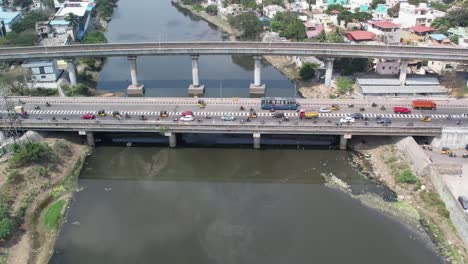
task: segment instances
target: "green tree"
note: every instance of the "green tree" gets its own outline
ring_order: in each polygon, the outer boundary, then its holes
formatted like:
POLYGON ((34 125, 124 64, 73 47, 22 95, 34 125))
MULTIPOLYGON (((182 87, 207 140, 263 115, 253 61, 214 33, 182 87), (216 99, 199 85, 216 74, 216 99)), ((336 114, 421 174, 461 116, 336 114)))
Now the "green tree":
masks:
POLYGON ((9 217, 10 207, 7 203, 1 200, 0 201, 0 219, 7 218, 9 217))
POLYGON ((231 16, 228 18, 229 24, 241 32, 243 32, 243 37, 251 39, 256 39, 263 30, 263 26, 260 20, 259 20, 254 12, 246 12, 236 16, 231 16))
POLYGON ((439 18, 435 18, 431 24, 431 27, 438 30, 440 33, 445 34, 447 33, 448 29, 452 27, 451 21, 448 18, 444 17, 437 17, 439 18))
POLYGON ((446 18, 450 21, 451 25, 456 26, 463 27, 467 27, 468 25, 468 8, 461 8, 450 11, 446 16, 446 18))
POLYGON ((334 68, 338 71, 344 75, 351 75, 357 72, 367 72, 369 68, 370 63, 369 59, 365 58, 340 58, 334 61, 334 68))
POLYGON ((107 40, 103 32, 99 31, 93 31, 89 33, 88 33, 82 41, 83 44, 88 44, 103 43, 107 43, 107 40))
POLYGON ((305 80, 309 80, 315 76, 316 72, 316 70, 319 66, 318 64, 310 63, 304 63, 300 69, 299 71, 299 75, 301 79, 305 80))
POLYGON ((372 0, 371 7, 373 9, 375 9, 378 5, 379 4, 384 4, 387 2, 384 0, 372 0))
POLYGON ((327 6, 327 10, 324 12, 329 15, 331 14, 331 11, 335 10, 341 12, 339 13, 346 11, 347 11, 342 5, 336 4, 331 4, 327 6))
POLYGON ((451 42, 452 42, 458 45, 459 43, 459 36, 458 35, 454 35, 450 37, 451 42))
POLYGON ((365 12, 357 12, 353 14, 352 18, 360 23, 361 30, 364 27, 363 22, 366 22, 372 19, 373 18, 372 14, 365 12))
POLYGON ((32 0, 14 0, 13 3, 13 5, 19 7, 24 8, 30 6, 32 4, 32 0))
POLYGON ((97 0, 96 3, 96 10, 99 17, 104 20, 109 21, 113 13, 114 7, 116 7, 116 2, 119 0, 97 0))
POLYGON ((12 31, 8 33, 7 32, 6 38, 3 39, 3 45, 12 45, 25 46, 29 46, 34 45, 38 37, 35 31, 31 30, 27 30, 19 33, 12 31))
POLYGON ((303 22, 297 17, 297 14, 290 12, 278 12, 271 21, 270 25, 273 31, 279 32, 280 36, 297 41, 301 41, 306 38, 306 29, 303 22))
POLYGON ((205 8, 206 13, 211 14, 209 15, 214 15, 214 16, 218 14, 218 9, 216 5, 210 5, 205 8))
POLYGON ((5 240, 9 238, 12 234, 14 230, 15 226, 12 220, 8 218, 4 218, 0 220, 0 239, 4 239, 5 240))
POLYGON ((388 15, 393 18, 399 17, 398 16, 400 8, 400 4, 398 3, 396 4, 391 8, 387 10, 388 15))
POLYGON ((351 11, 343 10, 345 11, 341 11, 339 15, 338 13, 337 19, 339 24, 341 24, 342 21, 344 21, 346 27, 349 22, 353 21, 354 17, 353 18, 353 13, 349 12, 351 11))
POLYGON ((69 14, 65 17, 65 21, 67 21, 68 22, 70 27, 71 27, 74 33, 79 24, 79 17, 73 13, 67 13, 69 14))
POLYGON ((354 83, 354 81, 348 78, 342 77, 338 77, 335 82, 337 88, 337 92, 341 94, 344 94, 350 91, 352 91, 354 83))
POLYGON ((40 21, 44 21, 48 20, 48 14, 44 12, 40 11, 32 11, 25 15, 23 19, 15 23, 11 26, 11 29, 17 33, 19 33, 29 29, 31 30, 35 30, 35 23, 40 21))

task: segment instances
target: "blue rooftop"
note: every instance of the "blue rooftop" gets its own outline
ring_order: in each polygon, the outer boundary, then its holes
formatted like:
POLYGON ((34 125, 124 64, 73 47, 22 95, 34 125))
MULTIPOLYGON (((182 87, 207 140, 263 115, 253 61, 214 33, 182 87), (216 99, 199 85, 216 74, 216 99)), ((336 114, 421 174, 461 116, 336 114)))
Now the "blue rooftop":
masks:
POLYGON ((5 24, 12 24, 10 23, 14 22, 15 18, 16 18, 21 15, 20 14, 19 12, 6 12, 0 11, 0 20, 3 20, 5 24))
POLYGON ((430 34, 430 36, 429 34, 430 38, 438 41, 441 41, 448 38, 444 35, 442 34, 430 34))

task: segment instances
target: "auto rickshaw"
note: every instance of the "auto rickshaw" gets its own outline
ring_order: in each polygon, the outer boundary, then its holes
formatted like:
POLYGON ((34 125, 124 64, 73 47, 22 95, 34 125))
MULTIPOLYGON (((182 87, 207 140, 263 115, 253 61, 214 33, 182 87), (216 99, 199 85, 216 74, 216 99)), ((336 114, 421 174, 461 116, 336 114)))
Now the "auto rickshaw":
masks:
POLYGON ((98 116, 103 117, 107 115, 105 111, 106 110, 99 110, 97 113, 98 116))
POLYGON ((442 147, 441 152, 441 154, 448 154, 450 152, 450 148, 446 147, 442 147))
POLYGON ((121 116, 119 112, 120 111, 113 111, 112 113, 112 117, 115 118, 120 118, 121 116))
POLYGON ((199 108, 205 108, 206 104, 204 100, 198 100, 197 104, 199 108))
POLYGON ((340 110, 340 107, 336 104, 332 104, 331 106, 331 110, 340 110))
POLYGON ((162 110, 164 111, 161 111, 159 115, 161 118, 165 118, 169 116, 168 112, 166 110, 162 110))
POLYGON ((421 120, 424 122, 431 122, 432 120, 433 119, 429 116, 424 116, 421 120))
POLYGON ((257 118, 257 113, 255 111, 251 111, 249 114, 249 118, 257 118))

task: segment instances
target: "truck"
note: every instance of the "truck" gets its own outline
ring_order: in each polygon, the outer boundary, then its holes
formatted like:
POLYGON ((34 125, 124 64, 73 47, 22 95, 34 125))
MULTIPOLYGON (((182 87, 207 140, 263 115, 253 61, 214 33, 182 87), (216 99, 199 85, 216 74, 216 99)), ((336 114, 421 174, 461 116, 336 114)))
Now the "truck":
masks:
POLYGON ((317 118, 319 115, 320 114, 316 111, 308 111, 301 109, 299 115, 300 119, 304 119, 304 118, 308 119, 317 118))
POLYGON ((25 111, 23 106, 15 106, 14 109, 15 113, 16 113, 23 117, 27 117, 28 115, 29 114, 25 111))
POLYGON ((435 102, 434 102, 430 100, 413 100, 412 103, 412 107, 415 109, 427 109, 436 110, 437 107, 435 102))

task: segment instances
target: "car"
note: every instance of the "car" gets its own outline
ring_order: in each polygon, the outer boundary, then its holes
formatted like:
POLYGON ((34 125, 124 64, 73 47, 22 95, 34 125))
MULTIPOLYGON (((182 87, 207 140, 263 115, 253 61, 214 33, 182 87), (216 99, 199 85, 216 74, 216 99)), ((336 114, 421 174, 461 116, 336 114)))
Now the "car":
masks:
POLYGON ((364 115, 360 113, 354 113, 350 115, 352 118, 357 119, 364 119, 364 115))
POLYGON ((352 117, 348 116, 340 119, 340 123, 354 123, 355 121, 356 120, 352 117))
POLYGON ((320 107, 319 112, 320 113, 330 113, 331 111, 332 110, 328 107, 320 107))
POLYGON ((81 117, 81 119, 95 119, 96 117, 94 114, 90 113, 85 113, 87 114, 83 114, 81 117))
POLYGON ((410 109, 406 107, 400 107, 396 106, 398 107, 394 107, 393 111, 395 112, 393 113, 400 114, 411 114, 411 109, 410 109))
POLYGON ((282 112, 277 112, 273 114, 272 117, 275 118, 284 118, 285 116, 286 115, 282 112))
POLYGON ((392 123, 391 120, 392 119, 386 118, 377 117, 376 121, 378 125, 379 124, 390 124, 392 123))
POLYGON ((224 117, 223 115, 221 119, 224 121, 235 121, 236 119, 234 116, 230 115, 225 115, 224 117))
POLYGON ((181 115, 182 117, 185 116, 192 116, 193 118, 193 112, 191 111, 185 111, 184 112, 183 111, 181 115))
POLYGON ((180 120, 183 121, 189 122, 194 121, 194 117, 191 115, 185 115, 181 117, 180 120))
POLYGON ((465 196, 460 196, 459 195, 458 200, 465 211, 466 210, 468 209, 468 198, 465 196))

